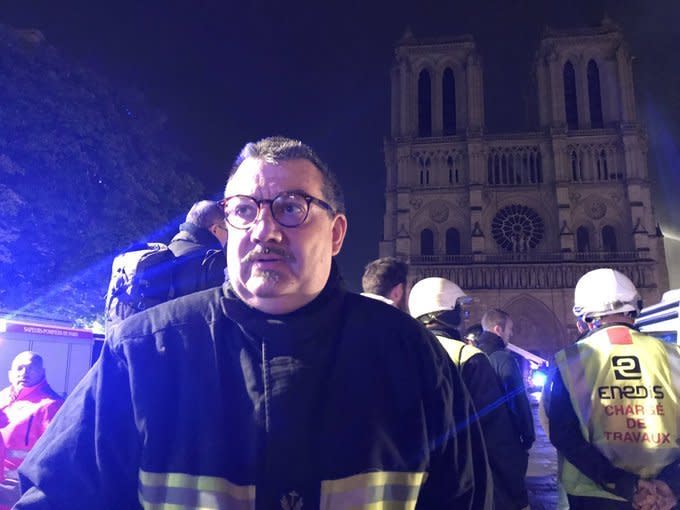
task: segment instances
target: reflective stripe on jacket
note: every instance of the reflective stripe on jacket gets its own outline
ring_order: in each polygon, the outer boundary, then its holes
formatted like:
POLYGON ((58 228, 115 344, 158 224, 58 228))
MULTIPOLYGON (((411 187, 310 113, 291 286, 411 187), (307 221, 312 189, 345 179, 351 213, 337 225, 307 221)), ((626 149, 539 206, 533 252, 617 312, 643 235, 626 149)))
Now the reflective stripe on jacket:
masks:
MULTIPOLYGON (((179 507, 208 509, 254 510, 256 499, 256 485, 237 486, 223 478, 207 476, 196 476, 180 473, 151 473, 140 471, 140 497, 144 510, 170 510, 179 507)), ((415 509, 420 490, 427 477, 427 473, 390 472, 381 471, 356 475, 336 480, 325 480, 321 482, 319 510, 337 510, 349 508, 395 508, 407 510, 415 509)), ((300 494, 292 491, 282 497, 281 508, 288 509, 303 509, 308 505, 300 494)))
MULTIPOLYGON (((606 456, 614 466, 644 478, 653 478, 664 467, 680 456, 679 432, 680 428, 680 352, 676 345, 667 344, 624 325, 608 326, 595 332, 557 354, 555 360, 579 423, 583 437, 606 456)), ((588 478, 566 460, 561 475, 561 480, 568 494, 622 500, 588 478)))
POLYGON ((332 275, 327 286, 317 298, 295 313, 273 316, 252 309, 226 287, 187 295, 136 314, 112 328, 99 360, 70 397, 47 432, 19 469, 25 493, 20 503, 22 510, 44 506, 74 510, 239 508, 307 510, 322 508, 388 509, 471 508, 475 491, 487 488, 475 479, 474 462, 485 463, 485 458, 473 458, 468 417, 469 400, 459 376, 444 351, 417 322, 393 307, 344 291, 338 275, 332 275))

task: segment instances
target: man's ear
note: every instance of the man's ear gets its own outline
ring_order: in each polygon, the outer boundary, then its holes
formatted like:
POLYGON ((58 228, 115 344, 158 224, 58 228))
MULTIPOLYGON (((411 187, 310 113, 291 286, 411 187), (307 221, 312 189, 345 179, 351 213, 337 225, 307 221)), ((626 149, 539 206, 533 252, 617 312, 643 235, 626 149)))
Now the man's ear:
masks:
POLYGON ((332 254, 333 256, 337 255, 340 251, 342 247, 347 230, 347 220, 345 214, 337 214, 332 221, 332 254))
POLYGON ((493 333, 500 337, 502 336, 503 330, 498 324, 493 327, 493 333))
POLYGON ((401 283, 394 286, 389 292, 387 297, 395 303, 400 303, 401 300, 404 294, 404 290, 405 284, 401 283))

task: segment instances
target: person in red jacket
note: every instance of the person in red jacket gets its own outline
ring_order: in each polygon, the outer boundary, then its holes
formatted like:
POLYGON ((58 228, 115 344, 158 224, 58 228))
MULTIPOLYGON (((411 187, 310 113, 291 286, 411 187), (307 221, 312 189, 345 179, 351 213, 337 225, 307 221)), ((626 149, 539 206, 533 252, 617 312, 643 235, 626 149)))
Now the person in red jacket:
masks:
POLYGON ((46 380, 42 357, 34 352, 24 351, 15 357, 8 373, 10 384, 0 392, 0 444, 4 444, 4 453, 2 465, 5 477, 0 477, 0 510, 11 507, 19 497, 18 477, 17 470, 23 459, 44 432, 63 402, 62 398, 50 387, 46 380))

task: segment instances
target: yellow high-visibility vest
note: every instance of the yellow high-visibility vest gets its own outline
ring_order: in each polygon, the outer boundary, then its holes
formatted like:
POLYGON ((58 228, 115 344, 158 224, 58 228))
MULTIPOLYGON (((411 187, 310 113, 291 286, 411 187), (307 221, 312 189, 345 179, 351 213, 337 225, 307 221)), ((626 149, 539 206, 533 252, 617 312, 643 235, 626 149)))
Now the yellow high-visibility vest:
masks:
POLYGON ((436 335, 437 339, 447 352, 450 358, 457 367, 461 368, 466 361, 476 354, 483 354, 483 352, 477 348, 461 341, 438 335, 436 335))
MULTIPOLYGON (((663 467, 680 457, 680 350, 677 345, 667 344, 624 325, 605 327, 559 352, 555 358, 585 439, 599 449, 615 466, 645 478, 655 477, 663 467)), ((568 494, 622 500, 588 478, 574 466, 565 460, 560 479, 568 494)))

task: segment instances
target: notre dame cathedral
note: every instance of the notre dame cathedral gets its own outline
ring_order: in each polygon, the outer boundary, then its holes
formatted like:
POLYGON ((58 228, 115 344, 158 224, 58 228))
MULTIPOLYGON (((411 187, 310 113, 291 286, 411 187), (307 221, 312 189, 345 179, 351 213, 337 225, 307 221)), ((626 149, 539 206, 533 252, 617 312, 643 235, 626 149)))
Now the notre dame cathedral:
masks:
POLYGON ((651 204, 645 132, 637 120, 632 71, 632 58, 619 27, 606 19, 600 27, 574 30, 546 30, 536 52, 534 64, 538 131, 485 135, 482 59, 471 36, 421 41, 407 32, 397 45, 391 76, 391 132, 385 143, 386 185, 386 208, 380 256, 395 255, 410 261, 412 283, 430 275, 451 279, 475 299, 465 326, 477 323, 488 308, 500 307, 512 315, 515 327, 513 343, 547 357, 577 337, 572 310, 573 290, 579 277, 591 269, 606 266, 621 270, 636 284, 646 304, 656 303, 669 284, 662 239, 651 204))

